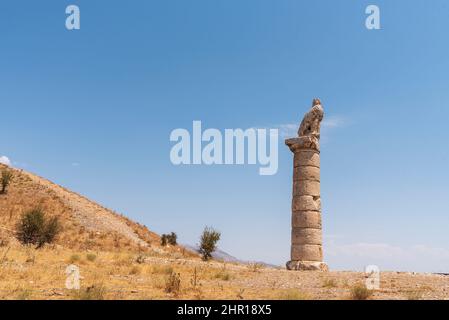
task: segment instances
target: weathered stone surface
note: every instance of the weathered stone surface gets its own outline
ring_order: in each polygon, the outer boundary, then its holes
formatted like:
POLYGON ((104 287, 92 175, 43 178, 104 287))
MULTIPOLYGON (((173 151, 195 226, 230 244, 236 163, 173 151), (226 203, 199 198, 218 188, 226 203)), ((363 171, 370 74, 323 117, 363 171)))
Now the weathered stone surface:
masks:
POLYGON ((309 112, 307 112, 302 121, 299 128, 298 133, 298 137, 307 136, 314 137, 319 140, 320 136, 320 124, 323 119, 324 115, 324 111, 321 105, 321 99, 315 98, 312 103, 312 107, 309 112))
POLYGON ((320 167, 320 154, 318 151, 310 150, 298 150, 294 155, 294 166, 295 168, 301 166, 309 166, 320 167))
POLYGON ((320 245, 292 245, 291 248, 291 260, 298 261, 322 261, 323 259, 323 253, 322 246, 320 245))
POLYGON ((287 264, 287 269, 292 270, 315 270, 328 271, 327 265, 323 263, 322 238, 321 206, 320 191, 320 148, 319 144, 320 134, 320 124, 324 116, 324 112, 319 99, 314 99, 312 108, 304 117, 298 131, 298 137, 285 140, 286 144, 294 154, 293 191, 292 209, 291 254, 291 260, 287 264))
POLYGON ((292 228, 292 245, 304 245, 308 244, 315 245, 321 245, 322 243, 322 230, 320 229, 304 228, 292 228))
POLYGON ((292 227, 295 228, 310 228, 321 229, 322 225, 321 218, 321 213, 318 211, 301 211, 299 212, 293 212, 292 215, 292 227))
POLYGON ((305 271, 320 271, 325 272, 329 271, 328 267, 325 263, 321 262, 309 261, 291 261, 287 262, 286 266, 288 270, 305 271))
POLYGON ((319 181, 309 180, 295 180, 293 184, 293 196, 312 196, 319 197, 320 195, 320 183, 319 181))
POLYGON ((292 152, 296 152, 299 150, 309 149, 319 151, 320 148, 319 141, 316 137, 310 136, 304 136, 300 137, 287 139, 285 140, 285 144, 289 147, 292 152))
POLYGON ((293 197, 292 206, 292 210, 293 212, 302 211, 321 211, 321 202, 320 197, 316 197, 305 195, 307 196, 295 196, 293 197))
POLYGON ((294 168, 294 180, 309 180, 320 181, 320 169, 319 167, 311 166, 299 166, 294 168))

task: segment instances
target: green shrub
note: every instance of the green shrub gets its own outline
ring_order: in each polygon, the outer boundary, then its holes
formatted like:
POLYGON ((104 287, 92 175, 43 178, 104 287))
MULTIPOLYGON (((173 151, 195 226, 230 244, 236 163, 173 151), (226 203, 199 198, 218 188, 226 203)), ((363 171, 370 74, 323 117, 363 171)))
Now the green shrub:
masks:
POLYGON ((40 248, 46 243, 52 243, 60 230, 60 225, 57 217, 47 218, 43 210, 39 208, 36 208, 24 213, 22 217, 18 223, 16 229, 16 235, 18 240, 23 244, 30 244, 34 245, 38 248, 40 248))
POLYGON ((172 231, 168 237, 168 242, 169 244, 174 246, 177 245, 177 234, 173 232, 172 231))
POLYGON ((162 234, 161 237, 161 246, 165 246, 168 244, 173 245, 173 246, 177 245, 177 234, 173 232, 169 233, 171 234, 162 234))
POLYGON ((7 189, 12 180, 13 176, 13 173, 9 170, 5 169, 7 170, 3 170, 1 175, 0 182, 1 187, 0 194, 4 194, 7 193, 7 189))
POLYGON ((212 256, 212 253, 216 250, 217 244, 217 243, 220 239, 221 235, 220 232, 217 231, 212 228, 208 227, 205 227, 200 239, 200 247, 199 249, 200 253, 205 261, 209 260, 212 256))
POLYGON ((166 246, 168 241, 167 240, 167 236, 166 234, 162 234, 161 237, 161 246, 166 246))

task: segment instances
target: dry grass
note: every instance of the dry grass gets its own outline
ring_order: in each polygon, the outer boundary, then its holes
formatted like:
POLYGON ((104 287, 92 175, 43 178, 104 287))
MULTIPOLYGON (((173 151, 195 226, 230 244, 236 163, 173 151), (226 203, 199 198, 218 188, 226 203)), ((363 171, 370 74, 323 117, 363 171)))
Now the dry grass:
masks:
POLYGON ((289 289, 284 292, 283 291, 279 297, 280 300, 311 300, 311 296, 310 295, 295 289, 289 289))
POLYGON ((59 248, 46 247, 39 250, 33 248, 18 246, 18 247, 0 247, 0 299, 277 299, 294 300, 317 299, 348 299, 348 289, 351 293, 351 299, 438 299, 449 298, 448 293, 443 290, 447 285, 447 277, 439 276, 426 276, 391 273, 381 274, 385 279, 382 290, 376 292, 375 297, 360 284, 364 277, 364 273, 331 272, 327 274, 316 272, 291 272, 284 270, 264 268, 257 272, 250 271, 246 265, 226 264, 214 261, 204 262, 199 258, 179 259, 172 257, 159 257, 158 252, 148 254, 144 263, 135 262, 139 252, 119 251, 97 251, 95 261, 89 261, 87 255, 91 252, 59 248), (81 282, 81 291, 66 290, 65 286, 66 276, 65 271, 73 256, 77 256, 81 259, 73 264, 80 268, 81 282), (394 278, 394 286, 389 285, 394 278), (334 288, 337 281, 340 285, 334 288), (332 286, 333 290, 326 289, 332 286))
POLYGON ((329 279, 325 279, 323 283, 323 288, 337 288, 338 286, 338 285, 336 280, 331 278, 327 278, 329 279))
POLYGON ((373 292, 370 290, 366 288, 367 287, 361 284, 357 284, 351 288, 351 299, 354 300, 366 300, 372 296, 373 292))
POLYGON ((72 291, 73 295, 73 298, 77 300, 104 300, 106 289, 104 285, 100 283, 99 284, 95 284, 86 288, 83 288, 79 290, 76 290, 72 291))

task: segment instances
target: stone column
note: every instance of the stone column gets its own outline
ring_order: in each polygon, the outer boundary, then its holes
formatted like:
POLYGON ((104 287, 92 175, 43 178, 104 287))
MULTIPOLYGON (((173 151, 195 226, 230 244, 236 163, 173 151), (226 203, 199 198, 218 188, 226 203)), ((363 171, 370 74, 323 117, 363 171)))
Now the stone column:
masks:
POLYGON ((320 162, 319 135, 307 135, 285 140, 286 144, 294 154, 292 216, 291 253, 291 260, 287 264, 287 269, 292 270, 315 270, 328 271, 327 265, 323 263, 321 209, 320 190, 320 162))

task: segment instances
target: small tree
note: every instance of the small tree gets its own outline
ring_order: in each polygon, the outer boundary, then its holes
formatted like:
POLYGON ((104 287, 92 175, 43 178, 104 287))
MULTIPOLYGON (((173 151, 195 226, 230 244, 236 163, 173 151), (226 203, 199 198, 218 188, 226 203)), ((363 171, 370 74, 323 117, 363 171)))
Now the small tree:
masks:
POLYGON ((57 217, 47 218, 43 210, 39 208, 36 208, 24 213, 17 226, 17 233, 16 231, 17 239, 23 244, 31 244, 36 245, 37 248, 41 248, 45 243, 49 243, 53 242, 53 241, 60 230, 60 225, 57 217))
POLYGON ((0 182, 1 186, 0 194, 5 194, 9 185, 10 184, 13 177, 13 173, 10 170, 6 169, 2 171, 0 182))
POLYGON ((166 246, 168 241, 167 240, 167 236, 166 234, 162 234, 161 237, 161 246, 166 246))
POLYGON ((217 231, 212 228, 209 227, 205 227, 200 239, 200 250, 199 248, 200 253, 205 261, 209 260, 212 256, 212 253, 216 250, 217 244, 218 240, 219 241, 221 236, 220 232, 217 231))
POLYGON ((172 231, 170 235, 168 235, 168 239, 167 239, 169 244, 175 246, 177 245, 177 234, 173 232, 172 231))
POLYGON ((173 245, 173 246, 177 245, 177 234, 173 232, 169 233, 171 234, 162 234, 161 237, 161 246, 165 246, 168 244, 173 245))

